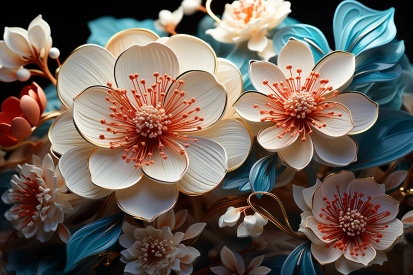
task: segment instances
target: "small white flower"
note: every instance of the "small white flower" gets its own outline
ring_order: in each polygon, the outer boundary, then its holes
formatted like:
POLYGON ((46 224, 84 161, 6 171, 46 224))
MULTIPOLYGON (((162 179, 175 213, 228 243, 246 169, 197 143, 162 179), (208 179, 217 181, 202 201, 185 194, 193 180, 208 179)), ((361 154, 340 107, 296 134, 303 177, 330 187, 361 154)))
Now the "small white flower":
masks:
POLYGON ((181 4, 181 6, 185 15, 190 15, 194 14, 198 9, 199 11, 202 1, 200 0, 183 0, 181 4))
POLYGON ((155 25, 159 30, 171 33, 172 34, 176 34, 175 30, 177 25, 181 22, 182 18, 183 18, 184 12, 182 7, 179 7, 178 9, 173 12, 171 12, 167 10, 161 10, 159 13, 159 17, 160 18, 155 21, 155 25))
POLYGON ((258 274, 263 275, 267 274, 272 270, 269 268, 261 265, 264 258, 264 255, 259 256, 252 259, 248 266, 247 270, 245 270, 245 263, 241 256, 237 253, 232 251, 225 246, 221 250, 220 256, 222 262, 224 266, 219 266, 211 267, 211 271, 215 274, 222 275, 234 274, 235 275, 254 274, 258 274))
POLYGON ((258 213, 254 213, 254 215, 248 215, 244 217, 244 221, 238 226, 237 231, 237 237, 246 237, 250 236, 253 237, 257 237, 261 235, 263 231, 263 226, 267 224, 268 220, 268 219, 263 217, 259 214, 258 213))
POLYGON ((12 222, 19 235, 22 235, 28 239, 34 236, 42 242, 49 240, 55 231, 59 229, 59 237, 66 243, 71 234, 63 224, 64 220, 64 215, 72 212, 73 208, 65 196, 66 188, 64 180, 56 169, 52 158, 48 153, 43 160, 34 155, 33 160, 34 165, 26 164, 17 166, 18 175, 13 176, 11 182, 12 187, 2 195, 2 200, 7 204, 14 204, 11 208, 5 212, 6 219, 12 222))
POLYGON ((178 274, 184 275, 192 273, 193 269, 192 262, 201 255, 198 250, 192 247, 183 245, 181 242, 198 236, 202 231, 206 224, 204 223, 197 223, 190 226, 185 233, 179 232, 172 233, 171 231, 182 225, 186 217, 186 210, 181 210, 175 214, 172 209, 166 213, 158 217, 155 223, 158 228, 150 225, 145 228, 138 228, 125 221, 122 227, 124 234, 120 236, 119 243, 127 249, 121 251, 121 261, 127 264, 124 271, 135 275, 144 274, 152 274, 159 275, 170 274, 171 270, 178 274))

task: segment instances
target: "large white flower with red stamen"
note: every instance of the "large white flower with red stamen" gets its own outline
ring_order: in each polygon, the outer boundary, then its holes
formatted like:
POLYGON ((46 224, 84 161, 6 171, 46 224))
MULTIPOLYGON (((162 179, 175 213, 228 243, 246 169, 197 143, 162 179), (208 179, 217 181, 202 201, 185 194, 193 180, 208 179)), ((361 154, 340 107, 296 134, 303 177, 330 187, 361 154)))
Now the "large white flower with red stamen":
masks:
POLYGON ((342 273, 346 274, 356 269, 377 263, 382 264, 387 258, 383 250, 389 249, 403 233, 403 223, 395 217, 398 215, 399 202, 386 194, 384 184, 378 185, 373 178, 356 178, 352 172, 342 170, 340 173, 328 175, 322 183, 318 182, 315 186, 308 188, 294 186, 294 199, 300 209, 304 211, 301 215, 302 219, 299 231, 303 232, 312 242, 311 250, 314 257, 322 264, 336 262, 336 268, 342 273))
POLYGON ((72 191, 84 197, 95 198, 103 197, 116 190, 117 202, 124 211, 138 218, 150 220, 171 208, 177 200, 178 190, 190 195, 198 195, 212 190, 223 178, 227 170, 232 170, 240 166, 247 156, 251 145, 251 138, 247 129, 241 122, 233 119, 220 120, 224 117, 231 117, 233 112, 224 112, 229 101, 235 101, 236 97, 226 92, 238 93, 241 89, 242 83, 239 71, 232 63, 222 59, 218 59, 212 49, 204 42, 192 36, 179 35, 159 41, 155 34, 146 30, 138 29, 120 33, 108 42, 107 49, 93 45, 85 45, 75 50, 60 68, 57 87, 62 101, 71 111, 65 112, 54 122, 49 135, 55 152, 63 155, 59 163, 63 175, 72 191), (227 136, 235 136, 230 141, 227 136))
POLYGON ((64 194, 67 190, 64 180, 56 168, 51 156, 48 153, 42 160, 33 154, 33 164, 18 165, 17 168, 18 175, 14 175, 11 180, 11 188, 6 191, 2 196, 3 203, 14 205, 4 213, 6 219, 10 221, 19 234, 28 239, 34 236, 42 242, 49 240, 55 231, 59 231, 60 238, 66 243, 70 237, 70 232, 63 223, 65 216, 73 211, 70 201, 76 195, 70 194, 64 194))
POLYGON ((291 39, 280 52, 278 58, 278 66, 265 61, 250 62, 250 79, 257 91, 248 91, 242 94, 233 106, 242 118, 255 123, 262 123, 262 129, 257 135, 258 142, 268 151, 277 152, 286 164, 297 170, 303 169, 313 157, 318 162, 331 166, 345 166, 357 159, 357 144, 349 135, 363 132, 372 126, 378 117, 378 105, 363 94, 355 92, 339 93, 338 90, 344 89, 350 82, 354 74, 355 60, 352 54, 338 51, 328 54, 315 65, 311 50, 305 43, 291 39))

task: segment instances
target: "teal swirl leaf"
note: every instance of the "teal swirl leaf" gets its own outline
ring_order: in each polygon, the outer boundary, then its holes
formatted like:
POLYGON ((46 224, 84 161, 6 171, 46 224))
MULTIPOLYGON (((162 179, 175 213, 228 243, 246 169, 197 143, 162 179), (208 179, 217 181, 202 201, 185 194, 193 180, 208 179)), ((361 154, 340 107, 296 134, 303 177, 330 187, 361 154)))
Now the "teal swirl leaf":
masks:
POLYGON ((369 8, 356 1, 348 0, 340 3, 337 8, 333 20, 333 27, 336 50, 342 50, 353 53, 356 56, 362 52, 371 49, 384 45, 393 40, 396 34, 396 27, 394 23, 394 7, 384 11, 377 11, 369 8))
MULTIPOLYGON (((259 191, 268 192, 272 190, 275 184, 277 173, 276 168, 278 156, 277 154, 273 154, 259 159, 253 166, 249 174, 249 181, 251 185, 251 189, 255 192, 259 191)), ((259 194, 258 197, 262 194, 259 194)))
POLYGON ((87 44, 97 44, 101 46, 105 46, 108 40, 115 34, 120 31, 131 28, 145 28, 153 31, 160 36, 167 36, 167 33, 159 30, 155 27, 154 20, 152 19, 148 19, 141 21, 131 18, 127 18, 117 19, 111 16, 104 16, 88 22, 88 26, 91 33, 87 40, 87 44))
POLYGON ((296 247, 290 254, 289 254, 282 267, 280 274, 283 275, 292 275, 296 274, 303 275, 322 275, 318 262, 313 259, 311 252, 311 242, 306 242, 296 247))
POLYGON ((277 55, 283 47, 288 41, 291 37, 301 41, 306 42, 312 51, 315 63, 323 57, 323 56, 331 51, 329 47, 328 43, 323 33, 317 28, 313 26, 305 24, 297 24, 293 25, 287 26, 281 29, 276 32, 273 38, 273 45, 277 55))
POLYGON ((108 250, 117 242, 121 232, 122 225, 124 214, 120 212, 113 215, 98 220, 83 227, 74 233, 67 243, 66 248, 67 255, 66 260, 66 265, 64 271, 67 272, 75 268, 79 262, 86 258, 108 250))
POLYGON ((285 255, 281 254, 282 255, 277 255, 269 257, 270 258, 265 258, 262 263, 262 266, 265 266, 271 269, 271 271, 267 274, 270 275, 279 275, 281 274, 281 270, 284 263, 288 256, 289 255, 285 255))
POLYGON ((413 116, 404 111, 384 108, 380 108, 378 118, 375 124, 370 129, 363 133, 353 136, 358 145, 359 149, 357 161, 343 168, 349 170, 359 170, 387 164, 408 154, 413 150, 413 116))

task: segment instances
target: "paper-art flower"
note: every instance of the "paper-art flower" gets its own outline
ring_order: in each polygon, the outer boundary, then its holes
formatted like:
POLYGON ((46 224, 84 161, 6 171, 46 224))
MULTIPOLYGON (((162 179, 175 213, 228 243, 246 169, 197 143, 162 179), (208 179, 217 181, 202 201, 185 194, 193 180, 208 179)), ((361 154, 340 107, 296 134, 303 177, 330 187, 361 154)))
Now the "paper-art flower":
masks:
POLYGON ((109 41, 106 49, 95 45, 85 45, 74 51, 60 68, 57 86, 61 100, 71 111, 63 113, 51 127, 50 138, 55 152, 63 155, 59 163, 69 189, 83 197, 96 198, 104 196, 115 190, 118 204, 125 212, 143 220, 151 220, 174 206, 178 196, 178 190, 189 195, 200 195, 215 188, 228 171, 239 167, 246 158, 251 146, 251 136, 241 121, 227 119, 222 120, 228 99, 227 92, 236 94, 239 90, 228 89, 236 87, 241 88, 240 75, 235 66, 224 60, 217 59, 212 49, 204 42, 192 36, 176 35, 161 42, 148 42, 158 39, 157 35, 146 30, 135 29, 127 33, 121 33, 109 41), (76 128, 84 138, 95 146, 81 142, 76 128), (141 43, 130 46, 132 42, 140 39, 141 43), (77 128, 73 125, 71 112, 77 128), (230 134, 234 139, 227 139, 230 134))
POLYGON ((6 191, 2 196, 3 203, 14 205, 4 213, 5 218, 11 222, 18 233, 28 239, 34 236, 42 242, 48 241, 57 230, 60 238, 65 242, 70 238, 70 232, 64 224, 65 215, 70 214, 73 210, 70 200, 71 196, 64 194, 67 190, 65 182, 55 165, 49 153, 42 159, 33 154, 33 164, 29 164, 17 165, 17 169, 18 175, 14 175, 11 180, 11 188, 6 191))
POLYGON ((139 228, 132 225, 125 221, 122 227, 123 234, 119 238, 119 243, 126 249, 121 252, 121 261, 126 263, 125 270, 126 273, 137 275, 144 274, 155 274, 159 275, 168 274, 172 271, 177 274, 185 275, 192 273, 193 269, 192 262, 201 255, 198 250, 190 246, 186 246, 182 242, 195 238, 201 233, 206 224, 204 223, 196 223, 192 225, 183 233, 178 231, 171 233, 185 222, 187 210, 178 211, 175 216, 173 209, 158 217, 155 221, 155 226, 150 225, 145 228, 139 228))
POLYGON ((246 269, 244 260, 243 260, 242 256, 237 253, 232 251, 225 246, 221 249, 220 256, 221 260, 224 266, 215 266, 210 268, 213 273, 219 275, 230 275, 234 274, 239 275, 258 274, 263 275, 267 274, 272 271, 269 267, 261 266, 261 264, 265 256, 263 255, 253 258, 246 269))
POLYGON ((183 9, 184 14, 188 16, 193 14, 197 11, 200 10, 204 11, 205 9, 202 5, 202 0, 184 0, 181 2, 181 6, 183 9))
POLYGON ((220 21, 215 29, 210 29, 205 32, 210 35, 216 40, 222 43, 239 43, 244 41, 248 41, 248 49, 257 52, 263 52, 268 48, 272 48, 272 41, 267 38, 268 33, 283 21, 291 11, 290 6, 290 2, 281 0, 239 0, 225 6, 225 10, 220 21))
POLYGON ((262 129, 257 135, 258 142, 268 151, 277 152, 280 158, 289 166, 299 171, 307 166, 313 157, 317 162, 331 166, 344 166, 357 160, 357 143, 348 135, 360 133, 370 128, 376 120, 378 115, 378 105, 363 94, 355 92, 338 93, 348 85, 353 76, 355 63, 353 54, 337 51, 327 55, 314 66, 313 56, 311 50, 305 43, 291 39, 280 52, 278 58, 278 66, 265 61, 250 62, 250 79, 257 91, 248 91, 242 94, 234 105, 235 110, 243 118, 249 121, 262 124, 262 129))
POLYGON ((313 256, 322 264, 335 262, 336 268, 342 273, 347 274, 354 270, 377 263, 381 264, 388 259, 383 251, 391 248, 403 233, 403 223, 396 218, 399 209, 399 202, 385 193, 383 184, 377 184, 373 178, 356 178, 352 172, 342 171, 338 173, 328 175, 324 180, 309 188, 294 186, 294 200, 303 212, 299 231, 303 232, 312 242, 311 249, 313 256))
MULTIPOLYGON (((255 212, 253 215, 245 215, 243 222, 240 223, 237 229, 237 237, 246 237, 250 236, 255 238, 261 235, 263 231, 263 226, 268 223, 268 219, 255 212)), ((221 216, 218 221, 219 227, 223 227, 227 226, 231 227, 235 225, 239 219, 241 215, 241 213, 245 213, 246 207, 235 208, 231 206, 227 209, 226 213, 221 216)))
POLYGON ((37 125, 42 115, 46 108, 47 100, 46 96, 42 88, 36 83, 32 81, 31 85, 25 86, 20 93, 20 99, 13 96, 7 98, 1 103, 0 122, 0 146, 11 146, 15 145, 19 142, 30 137, 32 133, 32 127, 37 125))
POLYGON ((46 60, 52 45, 51 31, 47 22, 43 20, 41 15, 39 15, 31 21, 27 30, 19 27, 6 27, 3 37, 4 40, 0 40, 0 64, 5 67, 10 68, 19 68, 27 64, 34 62, 39 59, 46 60))

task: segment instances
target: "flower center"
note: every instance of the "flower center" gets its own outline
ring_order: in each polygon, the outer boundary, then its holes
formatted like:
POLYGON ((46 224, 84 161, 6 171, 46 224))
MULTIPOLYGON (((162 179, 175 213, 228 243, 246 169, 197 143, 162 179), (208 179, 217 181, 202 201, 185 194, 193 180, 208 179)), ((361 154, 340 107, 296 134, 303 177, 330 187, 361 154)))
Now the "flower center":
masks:
POLYGON ((44 206, 48 204, 51 198, 49 194, 50 189, 39 186, 35 180, 26 177, 26 182, 19 184, 19 188, 13 188, 13 199, 18 202, 14 205, 13 205, 11 209, 15 216, 14 219, 19 221, 23 223, 25 228, 28 225, 32 225, 33 223, 38 217, 44 206))
POLYGON ((261 14, 265 11, 265 7, 264 2, 266 1, 260 0, 241 0, 237 1, 234 1, 233 4, 234 10, 233 12, 236 18, 246 24, 252 19, 257 18, 259 18, 261 14))
POLYGON ((156 264, 158 270, 159 270, 169 265, 174 258, 173 253, 176 249, 173 245, 171 241, 166 239, 162 240, 154 239, 152 236, 145 238, 141 241, 136 242, 133 246, 134 249, 140 251, 140 255, 137 260, 144 269, 148 268, 156 264))
POLYGON ((322 239, 329 242, 327 248, 333 245, 336 248, 345 251, 350 248, 350 254, 354 256, 364 255, 368 244, 375 242, 379 243, 383 235, 379 232, 389 226, 379 222, 390 215, 390 211, 379 211, 381 204, 373 204, 369 195, 366 200, 363 193, 355 192, 351 195, 344 193, 337 192, 334 199, 330 201, 327 197, 323 197, 325 207, 321 208, 320 218, 325 218, 328 222, 318 224, 318 228, 322 234, 322 239))
POLYGON ((320 74, 315 72, 311 72, 302 85, 301 78, 301 69, 296 69, 297 75, 293 76, 292 66, 289 65, 285 68, 290 71, 290 77, 286 78, 285 82, 274 82, 271 86, 268 80, 263 80, 263 84, 271 89, 271 93, 267 95, 270 101, 264 107, 254 103, 253 108, 258 108, 262 117, 261 122, 270 121, 275 123, 277 127, 281 127, 285 129, 277 137, 281 138, 288 133, 292 136, 298 135, 302 136, 301 140, 306 142, 306 135, 312 135, 312 127, 322 128, 328 126, 324 118, 341 117, 343 114, 329 110, 337 104, 334 102, 325 102, 325 100, 338 96, 338 91, 333 91, 332 87, 326 85, 330 82, 326 79, 319 79, 320 74))
MULTIPOLYGON (((201 109, 195 105, 196 98, 185 99, 185 92, 181 90, 184 83, 183 79, 178 82, 166 74, 162 76, 157 72, 154 72, 155 83, 148 87, 145 79, 139 79, 138 74, 131 74, 129 77, 134 87, 129 93, 125 90, 114 88, 112 84, 108 82, 108 97, 105 99, 111 104, 109 108, 112 121, 100 120, 101 124, 106 125, 106 131, 112 133, 115 137, 111 136, 110 148, 125 147, 125 152, 122 157, 127 163, 133 162, 136 167, 143 167, 143 165, 150 165, 155 163, 153 156, 155 152, 159 153, 165 161, 168 157, 164 151, 165 145, 171 150, 177 151, 181 154, 185 154, 184 147, 189 147, 191 142, 198 141, 178 133, 184 131, 196 131, 202 129, 201 125, 204 118, 198 115, 201 109), (176 89, 167 91, 174 85, 176 89), (179 144, 183 144, 182 148, 179 144)), ((106 139, 105 134, 100 134, 99 139, 106 139)))

